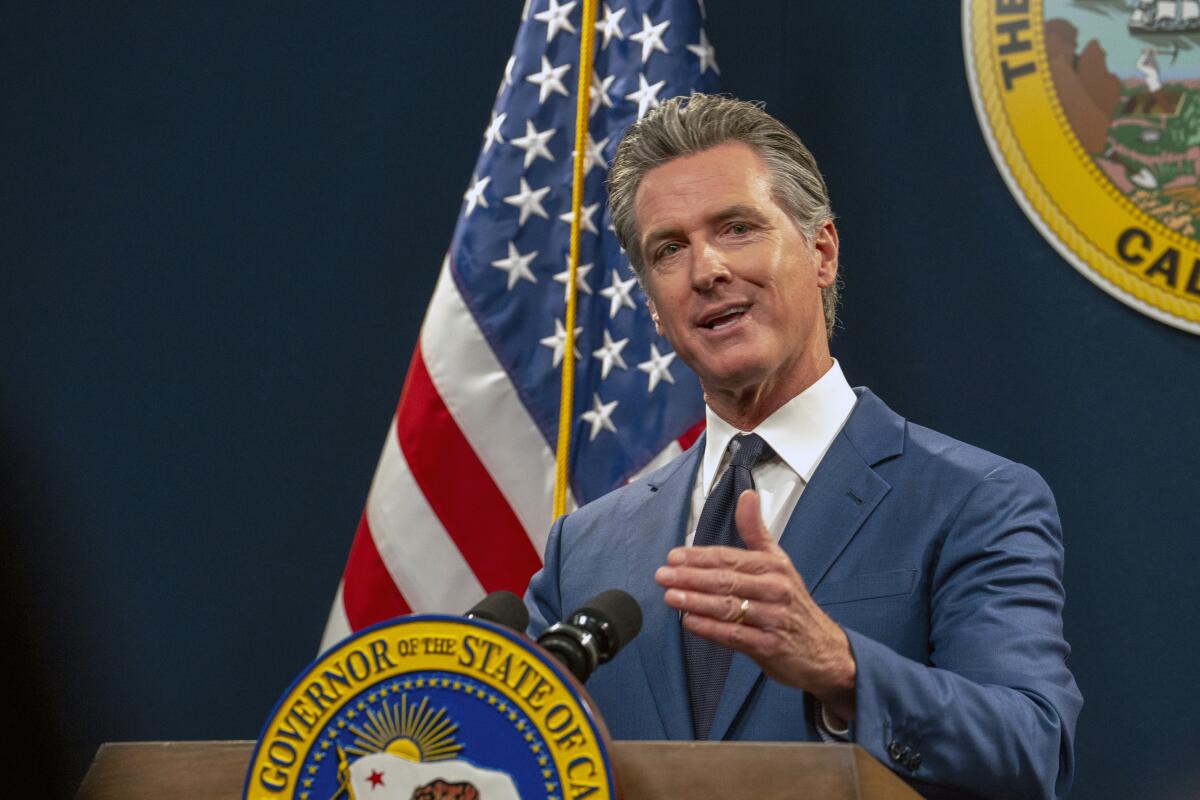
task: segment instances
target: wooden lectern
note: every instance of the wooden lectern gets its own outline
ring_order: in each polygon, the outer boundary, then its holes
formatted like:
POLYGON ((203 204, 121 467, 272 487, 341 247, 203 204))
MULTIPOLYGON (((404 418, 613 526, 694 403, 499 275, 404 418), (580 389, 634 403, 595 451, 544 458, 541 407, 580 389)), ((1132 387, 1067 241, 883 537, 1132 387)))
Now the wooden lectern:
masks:
MULTIPOLYGON (((736 800, 740 798, 808 798, 824 800, 908 800, 920 796, 858 746, 848 744, 613 741, 612 754, 623 800, 664 800, 675 797, 690 800, 736 800)), ((164 797, 190 798, 194 800, 235 800, 242 796, 243 784, 254 742, 208 742, 111 743, 101 745, 77 795, 77 800, 158 800, 164 797)))

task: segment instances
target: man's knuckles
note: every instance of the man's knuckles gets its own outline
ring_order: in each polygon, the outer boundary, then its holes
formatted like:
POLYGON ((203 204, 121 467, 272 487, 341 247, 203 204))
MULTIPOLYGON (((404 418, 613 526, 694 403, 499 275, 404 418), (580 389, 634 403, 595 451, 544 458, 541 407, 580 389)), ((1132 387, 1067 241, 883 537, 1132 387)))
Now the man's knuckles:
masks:
POLYGON ((731 569, 738 567, 743 562, 743 553, 736 549, 723 547, 714 551, 715 559, 715 566, 731 569))
POLYGON ((761 580, 763 599, 769 602, 786 606, 795 601, 796 595, 793 584, 784 577, 779 575, 770 575, 761 580))

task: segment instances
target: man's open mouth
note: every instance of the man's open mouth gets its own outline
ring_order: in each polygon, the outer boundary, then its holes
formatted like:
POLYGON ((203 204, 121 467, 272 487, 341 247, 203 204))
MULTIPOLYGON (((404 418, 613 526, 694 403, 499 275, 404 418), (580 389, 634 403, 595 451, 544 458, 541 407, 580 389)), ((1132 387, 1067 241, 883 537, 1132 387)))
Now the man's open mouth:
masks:
POLYGON ((721 310, 701 322, 701 327, 713 330, 720 330, 736 323, 748 309, 750 307, 744 305, 740 306, 735 306, 721 310))

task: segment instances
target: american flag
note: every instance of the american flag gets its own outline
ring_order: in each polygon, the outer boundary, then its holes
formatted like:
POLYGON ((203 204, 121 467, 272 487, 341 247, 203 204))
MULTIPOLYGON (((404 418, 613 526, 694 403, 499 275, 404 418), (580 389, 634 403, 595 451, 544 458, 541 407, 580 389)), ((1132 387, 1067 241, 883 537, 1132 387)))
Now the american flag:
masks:
MULTIPOLYGON (((565 358, 565 315, 571 221, 576 108, 583 3, 531 0, 526 5, 447 253, 326 627, 322 649, 363 627, 410 611, 460 613, 491 591, 506 589, 520 593, 539 566, 551 523, 562 362, 565 358)), ((664 463, 694 441, 703 423, 703 401, 697 380, 653 328, 643 295, 611 229, 603 187, 607 170, 625 128, 665 98, 717 89, 718 66, 703 27, 703 8, 693 0, 632 0, 600 4, 596 13, 577 292, 574 407, 569 464, 569 506, 581 505, 664 463)))

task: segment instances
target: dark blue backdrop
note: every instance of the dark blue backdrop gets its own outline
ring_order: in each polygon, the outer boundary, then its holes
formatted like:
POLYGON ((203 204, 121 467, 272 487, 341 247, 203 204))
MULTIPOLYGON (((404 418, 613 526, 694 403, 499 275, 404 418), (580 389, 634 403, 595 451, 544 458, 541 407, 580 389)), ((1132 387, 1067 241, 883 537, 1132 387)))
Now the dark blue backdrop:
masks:
MULTIPOLYGON (((32 774, 41 788, 74 786, 101 740, 252 738, 281 690, 314 653, 516 26, 521 3, 467 3, 393 4, 25 4, 0 14, 0 238, 0 510, 5 628, 6 757, 46 757, 32 774)), ((843 241, 844 324, 834 346, 852 382, 869 384, 903 415, 1038 468, 1058 494, 1068 542, 1067 631, 1086 705, 1079 729, 1077 797, 1181 797, 1200 789, 1200 773, 1186 763, 1200 751, 1200 704, 1191 685, 1200 651, 1196 467, 1200 340, 1134 313, 1091 286, 1046 244, 1013 202, 988 154, 968 97, 957 3, 805 3, 708 0, 709 24, 727 91, 758 100, 797 129, 818 156, 831 186, 843 241)))

